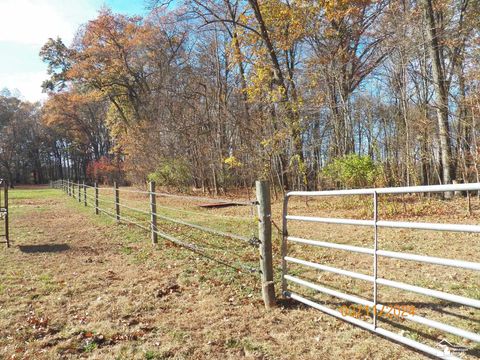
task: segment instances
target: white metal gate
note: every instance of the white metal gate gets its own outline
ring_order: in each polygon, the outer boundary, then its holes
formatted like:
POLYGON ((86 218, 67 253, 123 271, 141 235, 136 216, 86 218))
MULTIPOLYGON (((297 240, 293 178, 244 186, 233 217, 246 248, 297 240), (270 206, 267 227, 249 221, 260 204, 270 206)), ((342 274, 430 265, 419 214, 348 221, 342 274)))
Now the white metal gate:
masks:
MULTIPOLYGON (((382 250, 378 248, 378 228, 399 228, 474 233, 480 233, 480 225, 474 225, 388 221, 382 221, 378 219, 378 196, 382 194, 402 194, 465 191, 480 191, 480 183, 473 184, 445 185, 389 188, 343 190, 333 191, 296 191, 290 192, 285 196, 283 214, 282 269, 282 292, 285 297, 293 299, 371 331, 439 358, 452 359, 458 358, 448 353, 380 327, 377 323, 378 311, 392 311, 390 307, 380 304, 377 300, 377 285, 381 285, 436 298, 474 308, 480 309, 480 300, 461 296, 377 277, 377 257, 384 257, 465 269, 476 271, 480 271, 480 262, 472 262, 382 250), (289 198, 297 197, 352 196, 353 195, 372 195, 373 207, 373 218, 369 220, 363 220, 339 218, 324 218, 307 216, 289 215, 288 210, 289 198), (301 238, 289 236, 287 224, 292 221, 311 222, 333 224, 340 224, 372 227, 372 247, 368 248, 301 238), (333 267, 288 256, 288 249, 287 244, 292 242, 304 245, 372 255, 373 267, 373 274, 368 275, 333 267), (311 268, 369 282, 373 284, 373 292, 371 300, 366 299, 341 292, 304 280, 296 276, 288 275, 288 263, 292 263, 311 268), (289 290, 287 284, 288 282, 356 304, 374 309, 372 323, 342 313, 289 290)), ((406 313, 404 319, 465 338, 475 342, 480 342, 480 334, 413 314, 406 313)))

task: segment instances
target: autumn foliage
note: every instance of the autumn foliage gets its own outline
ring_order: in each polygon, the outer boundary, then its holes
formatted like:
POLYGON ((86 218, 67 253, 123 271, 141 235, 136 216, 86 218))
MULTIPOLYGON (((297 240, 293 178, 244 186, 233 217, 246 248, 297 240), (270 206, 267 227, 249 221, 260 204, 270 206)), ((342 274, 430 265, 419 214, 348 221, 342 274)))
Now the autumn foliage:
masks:
POLYGON ((120 184, 124 181, 124 175, 122 163, 118 161, 113 160, 103 156, 98 161, 94 161, 88 164, 87 169, 87 175, 90 179, 94 179, 98 184, 113 185, 114 181, 120 184))
MULTIPOLYGON (((361 160, 376 167, 385 185, 433 184, 458 178, 468 182, 479 178, 477 141, 479 50, 479 2, 438 0, 423 0, 419 2, 302 0, 294 1, 272 0, 188 0, 172 11, 160 5, 143 17, 131 17, 103 9, 95 19, 82 26, 72 44, 68 47, 59 39, 49 39, 40 55, 48 65, 50 77, 43 85, 51 94, 43 109, 43 122, 57 133, 62 162, 77 176, 109 181, 123 170, 128 181, 143 183, 152 177, 162 184, 185 188, 189 186, 225 191, 230 187, 251 185, 256 178, 265 178, 282 188, 313 189, 324 186, 325 174, 336 159, 361 160)), ((343 181, 337 170, 330 182, 344 187, 376 184, 369 175, 365 181, 343 181)))

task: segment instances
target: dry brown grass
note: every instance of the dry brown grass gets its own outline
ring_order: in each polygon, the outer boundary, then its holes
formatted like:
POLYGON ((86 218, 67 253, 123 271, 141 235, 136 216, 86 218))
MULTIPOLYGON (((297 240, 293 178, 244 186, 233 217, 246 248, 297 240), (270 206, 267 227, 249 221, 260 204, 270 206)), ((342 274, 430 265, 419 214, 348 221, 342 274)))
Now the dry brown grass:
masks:
MULTIPOLYGON (((13 248, 0 250, 0 358, 25 359, 87 358, 96 359, 344 359, 416 359, 424 356, 317 311, 287 301, 272 311, 264 310, 260 299, 257 277, 238 273, 183 249, 161 241, 157 249, 150 246, 147 233, 129 226, 117 225, 105 217, 92 215, 92 208, 85 208, 57 191, 42 189, 12 191, 12 228, 13 248), (39 245, 58 245, 54 247, 31 248, 39 245)), ((478 260, 479 248, 478 238, 447 251, 444 247, 452 245, 452 238, 443 236, 424 239, 399 231, 384 237, 385 245, 391 248, 421 246, 411 252, 452 251, 458 256, 471 255, 471 260, 478 260)), ((296 235, 355 244, 365 244, 372 239, 365 228, 346 233, 327 227, 298 226, 296 235)), ((339 253, 315 254, 298 248, 295 254, 314 257, 319 261, 360 271, 369 271, 370 259, 348 258, 339 253)), ((357 213, 355 205, 340 207, 334 203, 305 204, 293 204, 295 210, 318 214, 334 205, 339 215, 357 213)), ((338 287, 348 286, 367 296, 369 289, 363 284, 345 283, 327 275, 304 273, 321 282, 335 280, 338 287)), ((411 269, 382 263, 386 275, 398 276, 405 282, 407 276, 417 279, 411 269)), ((248 209, 240 207, 214 210, 216 214, 233 216, 250 214, 248 209)), ((461 284, 464 279, 478 286, 479 280, 456 272, 452 284, 461 284)), ((422 272, 439 281, 451 275, 422 268, 422 272)), ((478 311, 468 316, 467 326, 478 326, 478 311)), ((275 220, 279 225, 279 204, 274 204, 275 220)), ((278 237, 275 246, 275 258, 278 266, 278 237)), ((169 228, 182 236, 183 228, 169 228)), ((386 299, 395 298, 396 294, 386 292, 386 299)), ((451 311, 457 316, 463 309, 455 308, 451 311)), ((234 226, 248 233, 249 227, 234 226)), ((170 200, 163 200, 165 205, 173 205, 170 200)), ((223 229, 229 227, 227 223, 218 225, 223 229)), ((427 334, 433 338, 441 334, 427 334)), ((461 287, 456 292, 468 291, 461 287)))

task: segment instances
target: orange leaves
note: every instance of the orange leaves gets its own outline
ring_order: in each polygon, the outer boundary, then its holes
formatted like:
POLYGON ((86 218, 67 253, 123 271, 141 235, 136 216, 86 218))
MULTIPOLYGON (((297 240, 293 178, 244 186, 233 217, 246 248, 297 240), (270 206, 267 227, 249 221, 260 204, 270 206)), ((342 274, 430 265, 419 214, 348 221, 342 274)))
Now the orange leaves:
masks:
POLYGON ((123 163, 116 160, 112 160, 104 156, 99 160, 88 164, 87 171, 87 176, 91 177, 101 183, 106 184, 112 184, 115 179, 120 179, 123 172, 123 163))
POLYGON ((79 145, 89 146, 94 136, 102 126, 103 117, 105 107, 104 102, 104 98, 98 91, 82 92, 72 88, 71 90, 55 94, 51 93, 48 100, 44 105, 42 111, 42 120, 44 124, 59 131, 79 145))
POLYGON ((140 18, 114 14, 105 9, 95 20, 90 21, 86 26, 83 35, 76 47, 76 52, 72 69, 67 73, 72 80, 82 80, 103 91, 116 87, 124 86, 125 82, 133 81, 135 76, 141 69, 141 63, 139 57, 139 48, 145 41, 149 28, 141 26, 140 18))

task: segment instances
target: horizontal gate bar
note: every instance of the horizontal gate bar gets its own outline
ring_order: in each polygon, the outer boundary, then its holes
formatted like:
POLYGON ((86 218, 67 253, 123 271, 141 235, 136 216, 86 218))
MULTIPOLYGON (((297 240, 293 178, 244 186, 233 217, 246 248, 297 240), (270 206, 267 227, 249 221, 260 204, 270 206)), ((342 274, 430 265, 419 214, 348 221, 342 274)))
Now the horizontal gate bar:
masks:
MULTIPOLYGON (((480 335, 469 331, 446 324, 425 318, 417 315, 413 315, 405 312, 402 317, 410 321, 435 328, 455 335, 469 339, 473 341, 480 342, 480 335)), ((367 306, 373 309, 374 305, 374 302, 352 295, 340 292, 324 287, 318 285, 290 275, 285 275, 285 279, 312 289, 350 302, 367 306)), ((385 314, 389 314, 393 308, 382 304, 377 304, 376 306, 377 310, 383 311, 385 314)))
MULTIPOLYGON (((414 254, 381 250, 377 250, 377 255, 397 259, 415 261, 432 264, 448 266, 480 271, 480 263, 458 260, 434 257, 414 254)), ((374 249, 341 244, 300 238, 288 236, 286 240, 298 243, 315 246, 342 250, 367 254, 374 254, 374 249)))
POLYGON ((458 224, 451 224, 433 223, 411 222, 382 221, 377 221, 377 227, 396 228, 404 228, 424 230, 448 231, 457 232, 463 232, 480 233, 480 225, 458 224))
POLYGON ((425 223, 419 222, 408 222, 386 221, 377 221, 376 223, 372 220, 344 219, 346 218, 327 218, 293 215, 286 215, 286 220, 326 223, 347 225, 368 226, 374 226, 388 228, 403 228, 423 230, 449 231, 456 232, 465 232, 480 233, 480 225, 458 224, 425 223))
POLYGON ((455 360, 461 359, 429 346, 425 345, 413 340, 387 330, 378 327, 374 328, 372 324, 349 316, 344 316, 338 311, 329 308, 307 299, 297 294, 289 292, 285 292, 284 295, 288 297, 324 312, 328 314, 351 323, 394 340, 398 342, 419 350, 442 359, 455 360))
MULTIPOLYGON (((478 300, 434 290, 385 279, 377 278, 377 284, 396 288, 417 293, 424 295, 461 304, 473 307, 480 309, 480 301, 478 300)), ((287 256, 284 259, 289 262, 291 262, 321 270, 347 276, 353 278, 368 281, 373 283, 375 281, 374 277, 333 267, 331 267, 287 256)))
POLYGON ((377 255, 392 258, 405 260, 416 261, 426 263, 455 267, 467 269, 472 270, 480 271, 480 263, 471 262, 459 260, 450 259, 434 257, 412 254, 381 250, 377 250, 377 255))
POLYGON ((436 185, 421 186, 399 187, 380 188, 362 189, 333 190, 321 191, 293 191, 286 194, 287 197, 294 196, 332 196, 355 195, 371 195, 375 193, 380 194, 396 194, 419 193, 445 192, 456 191, 475 191, 480 190, 480 183, 468 183, 466 184, 458 184, 436 185))
POLYGON ((395 281, 379 278, 378 277, 377 283, 382 285, 396 288, 404 290, 418 293, 423 295, 428 296, 461 304, 473 307, 480 309, 480 300, 473 299, 440 291, 430 289, 407 284, 395 281))
POLYGON ((304 239, 296 237, 288 236, 287 239, 289 241, 309 245, 336 249, 348 251, 360 253, 369 254, 371 255, 374 254, 374 249, 354 246, 334 243, 315 240, 304 239))
POLYGON ((287 215, 285 219, 290 220, 312 222, 328 223, 335 224, 349 225, 366 226, 374 226, 374 220, 359 220, 355 219, 333 218, 325 218, 305 216, 293 215, 287 215))
POLYGON ((290 275, 285 275, 285 279, 289 280, 300 285, 302 285, 326 294, 352 302, 373 308, 374 304, 373 302, 359 297, 357 296, 351 295, 318 285, 290 275))

